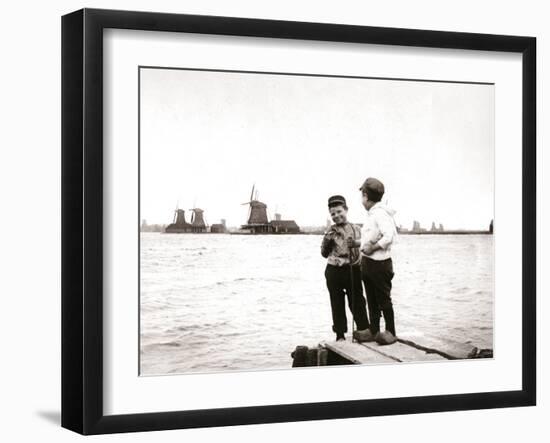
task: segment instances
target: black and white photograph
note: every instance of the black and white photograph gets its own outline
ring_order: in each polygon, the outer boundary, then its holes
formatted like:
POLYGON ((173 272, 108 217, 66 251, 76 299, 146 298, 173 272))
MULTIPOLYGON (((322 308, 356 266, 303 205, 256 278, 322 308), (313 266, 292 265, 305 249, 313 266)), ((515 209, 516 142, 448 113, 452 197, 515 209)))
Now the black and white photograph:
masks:
POLYGON ((139 104, 139 231, 139 376, 289 369, 355 364, 366 365, 421 363, 460 364, 461 360, 495 357, 494 235, 500 222, 494 218, 495 146, 495 84, 484 82, 316 75, 305 72, 258 72, 201 69, 197 67, 138 66, 139 104))
POLYGON ((153 3, 139 0, 30 2, 6 2, 2 32, 1 108, 2 270, 1 442, 66 442, 93 435, 93 441, 254 443, 359 441, 365 443, 542 441, 548 427, 550 383, 546 383, 550 329, 544 315, 549 289, 550 155, 544 155, 544 137, 550 118, 550 89, 543 84, 550 71, 550 28, 543 3, 529 0, 519 3, 463 1, 455 8, 434 0, 367 2, 213 0, 153 3))

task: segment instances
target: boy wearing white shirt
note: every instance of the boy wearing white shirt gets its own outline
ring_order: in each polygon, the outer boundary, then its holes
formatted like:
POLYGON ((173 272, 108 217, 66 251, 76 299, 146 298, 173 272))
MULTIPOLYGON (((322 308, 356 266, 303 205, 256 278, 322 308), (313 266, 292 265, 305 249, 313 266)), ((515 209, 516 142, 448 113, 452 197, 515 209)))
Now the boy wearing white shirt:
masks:
POLYGON ((394 274, 391 253, 391 248, 397 234, 395 222, 393 216, 395 212, 384 205, 381 201, 385 191, 384 186, 380 181, 374 178, 367 178, 360 189, 362 193, 363 205, 367 211, 367 217, 361 232, 360 250, 362 255, 361 268, 362 278, 366 291, 370 322, 370 330, 379 344, 384 345, 395 343, 396 339, 394 312, 391 297, 392 281, 394 274), (386 331, 380 332, 380 319, 383 313, 386 331))

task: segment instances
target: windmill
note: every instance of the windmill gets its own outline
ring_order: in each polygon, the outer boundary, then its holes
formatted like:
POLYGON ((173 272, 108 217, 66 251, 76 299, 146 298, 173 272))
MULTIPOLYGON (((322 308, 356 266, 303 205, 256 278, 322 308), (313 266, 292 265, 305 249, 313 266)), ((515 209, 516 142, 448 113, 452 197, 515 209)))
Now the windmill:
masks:
POLYGON ((254 183, 250 196, 250 200, 247 202, 241 204, 244 205, 249 205, 249 209, 247 223, 248 225, 263 224, 268 224, 267 209, 267 205, 263 203, 258 200, 258 190, 256 189, 254 183))
POLYGON ((203 210, 199 208, 192 208, 188 211, 192 211, 191 220, 191 224, 194 226, 200 226, 205 227, 206 223, 204 219, 204 210, 203 210))
POLYGON ((179 209, 179 200, 174 211, 173 225, 180 227, 183 227, 187 225, 187 223, 185 219, 185 211, 181 209, 179 209))
POLYGON ((188 210, 192 211, 191 219, 191 224, 194 232, 201 232, 205 231, 207 226, 205 221, 204 218, 204 212, 202 209, 198 208, 194 207, 196 208, 194 208, 188 210))
POLYGON ((183 209, 179 209, 179 200, 174 211, 173 222, 166 227, 165 230, 166 233, 183 233, 190 232, 191 225, 185 221, 185 212, 183 209))

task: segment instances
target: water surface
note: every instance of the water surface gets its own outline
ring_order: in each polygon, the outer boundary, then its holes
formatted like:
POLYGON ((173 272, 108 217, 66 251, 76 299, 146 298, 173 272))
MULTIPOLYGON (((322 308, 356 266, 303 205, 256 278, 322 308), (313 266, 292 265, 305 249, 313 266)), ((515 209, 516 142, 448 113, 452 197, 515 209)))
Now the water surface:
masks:
MULTIPOLYGON (((313 235, 249 236, 218 234, 175 234, 141 233, 141 290, 140 305, 141 375, 148 375, 235 370, 290 368, 290 352, 298 345, 316 346, 320 341, 333 339, 329 298, 324 279, 325 260, 320 255, 321 236, 313 235)), ((395 279, 392 293, 395 309, 397 331, 413 332, 418 335, 426 334, 469 343, 481 348, 493 348, 493 237, 488 235, 403 235, 393 249, 395 279)))

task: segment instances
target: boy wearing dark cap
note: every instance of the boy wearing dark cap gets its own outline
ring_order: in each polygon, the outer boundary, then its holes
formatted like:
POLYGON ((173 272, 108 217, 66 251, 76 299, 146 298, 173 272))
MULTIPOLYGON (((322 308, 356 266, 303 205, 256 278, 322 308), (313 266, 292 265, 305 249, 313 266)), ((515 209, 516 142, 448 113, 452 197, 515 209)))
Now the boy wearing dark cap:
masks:
POLYGON ((328 203, 328 207, 333 224, 323 238, 321 249, 322 256, 328 259, 325 274, 326 282, 330 297, 333 322, 333 330, 336 334, 336 340, 345 340, 345 334, 347 330, 347 322, 345 302, 346 296, 360 335, 361 333, 370 335, 365 299, 362 292, 360 262, 360 255, 357 250, 349 246, 348 241, 359 240, 361 235, 359 227, 348 222, 347 217, 348 208, 344 197, 340 195, 330 196, 328 203))
POLYGON ((361 241, 352 243, 360 246, 362 279, 365 287, 370 320, 370 330, 379 344, 384 345, 395 343, 396 339, 394 312, 391 296, 392 280, 394 276, 391 248, 397 234, 395 221, 393 217, 395 212, 384 205, 381 201, 385 191, 383 183, 375 178, 367 178, 361 187, 363 205, 367 211, 367 217, 361 231, 361 241), (380 319, 382 313, 384 317, 385 331, 380 332, 380 319))

